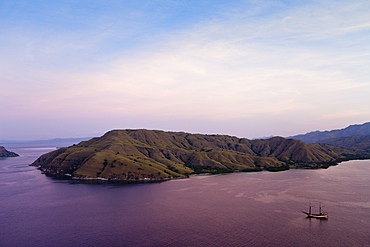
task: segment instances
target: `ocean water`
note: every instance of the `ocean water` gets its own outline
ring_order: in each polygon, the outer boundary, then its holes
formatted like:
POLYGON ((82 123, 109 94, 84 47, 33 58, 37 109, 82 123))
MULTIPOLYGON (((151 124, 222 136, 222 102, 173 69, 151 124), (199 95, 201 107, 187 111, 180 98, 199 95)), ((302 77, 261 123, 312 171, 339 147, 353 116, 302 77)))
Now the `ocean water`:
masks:
POLYGON ((317 170, 298 169, 280 172, 237 173, 224 175, 202 176, 193 176, 188 179, 170 181, 158 183, 119 185, 98 184, 87 184, 52 179, 47 177, 34 167, 28 166, 42 154, 55 149, 51 147, 16 147, 9 149, 21 155, 16 158, 0 159, 0 246, 370 246, 370 161, 349 161, 327 169, 317 170), (319 201, 323 206, 323 210, 328 212, 329 220, 309 219, 300 211, 307 211, 310 201, 314 206, 312 211, 318 211, 319 201))

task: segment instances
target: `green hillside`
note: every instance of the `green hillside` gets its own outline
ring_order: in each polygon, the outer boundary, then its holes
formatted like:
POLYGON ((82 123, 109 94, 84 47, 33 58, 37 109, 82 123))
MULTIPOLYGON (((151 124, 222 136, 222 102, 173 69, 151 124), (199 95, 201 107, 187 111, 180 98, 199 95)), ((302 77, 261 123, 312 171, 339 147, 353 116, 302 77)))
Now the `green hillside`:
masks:
POLYGON ((370 135, 358 135, 354 136, 350 136, 339 138, 334 138, 322 140, 320 143, 330 144, 331 145, 343 147, 352 148, 357 148, 364 149, 370 151, 370 135))
POLYGON ((69 147, 60 149, 43 155, 31 165, 37 166, 47 175, 59 177, 71 176, 76 179, 91 179, 95 178, 120 181, 163 180, 174 178, 182 178, 195 173, 221 173, 239 171, 260 171, 264 169, 275 171, 287 169, 291 167, 326 167, 344 157, 321 146, 317 147, 310 145, 298 140, 275 137, 265 140, 251 140, 223 135, 210 135, 192 134, 180 132, 168 132, 153 130, 113 130, 98 138, 94 138, 69 147))

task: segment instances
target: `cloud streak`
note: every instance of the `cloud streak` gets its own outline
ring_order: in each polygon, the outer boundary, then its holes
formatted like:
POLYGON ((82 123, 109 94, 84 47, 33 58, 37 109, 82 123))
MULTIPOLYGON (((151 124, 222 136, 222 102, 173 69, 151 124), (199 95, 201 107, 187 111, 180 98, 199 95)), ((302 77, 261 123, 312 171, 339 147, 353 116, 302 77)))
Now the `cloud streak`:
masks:
MULTIPOLYGON (((370 23, 369 13, 370 5, 362 1, 350 3, 340 1, 297 4, 290 6, 281 1, 248 2, 242 3, 236 1, 229 5, 220 3, 201 17, 192 16, 188 13, 178 19, 171 15, 171 10, 194 10, 190 3, 180 4, 165 2, 163 6, 156 6, 147 1, 145 7, 117 5, 114 10, 111 6, 99 4, 85 9, 80 13, 65 7, 66 21, 50 16, 51 24, 29 17, 33 20, 29 26, 20 21, 0 34, 3 56, 0 60, 1 86, 4 90, 0 92, 1 114, 8 116, 7 127, 13 118, 55 118, 82 122, 84 117, 91 119, 103 115, 117 122, 129 118, 140 118, 140 127, 166 129, 170 126, 151 124, 162 119, 188 119, 190 127, 200 121, 219 122, 235 120, 238 124, 232 133, 223 127, 214 130, 254 138, 260 131, 255 129, 244 130, 248 121, 255 121, 252 126, 270 126, 258 121, 283 123, 277 133, 266 133, 265 135, 284 133, 291 135, 308 128, 345 127, 337 124, 351 124, 368 120, 370 116, 368 111, 370 87, 368 66, 370 51, 368 47, 370 23), (302 124, 297 118, 310 124, 302 124)), ((208 133, 207 126, 187 129, 172 120, 171 129, 208 133)), ((51 7, 56 14, 60 5, 44 6, 45 11, 51 7)), ((113 125, 101 122, 97 125, 100 130, 104 125, 107 130, 113 125)), ((200 9, 206 5, 198 4, 200 9)))

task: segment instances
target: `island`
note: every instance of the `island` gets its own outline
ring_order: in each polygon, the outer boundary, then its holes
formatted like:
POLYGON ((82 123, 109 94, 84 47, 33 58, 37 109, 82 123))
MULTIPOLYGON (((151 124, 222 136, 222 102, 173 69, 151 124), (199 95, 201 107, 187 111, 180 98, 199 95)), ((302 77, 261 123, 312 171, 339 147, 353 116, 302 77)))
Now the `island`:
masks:
POLYGON ((0 158, 13 157, 18 157, 19 155, 13 152, 7 150, 2 146, 0 146, 0 158))
POLYGON ((43 155, 33 162, 32 166, 36 166, 44 173, 49 176, 65 179, 119 181, 160 181, 178 178, 185 178, 192 174, 211 173, 249 172, 266 170, 271 171, 280 171, 292 168, 326 168, 339 162, 358 156, 353 150, 332 146, 328 144, 308 144, 300 140, 275 137, 268 139, 262 139, 252 140, 225 135, 216 135, 194 134, 179 132, 169 132, 158 130, 134 129, 112 130, 100 137, 93 138, 65 148, 61 148, 43 155))

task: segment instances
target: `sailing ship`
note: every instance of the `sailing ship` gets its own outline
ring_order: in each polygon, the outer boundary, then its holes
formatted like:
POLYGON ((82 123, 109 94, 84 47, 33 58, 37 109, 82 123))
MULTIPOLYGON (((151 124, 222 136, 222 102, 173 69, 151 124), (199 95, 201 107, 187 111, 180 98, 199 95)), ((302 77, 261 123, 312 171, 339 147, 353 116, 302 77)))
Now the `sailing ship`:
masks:
POLYGON ((321 202, 319 205, 319 212, 318 214, 314 213, 312 213, 312 210, 311 210, 313 206, 312 207, 311 203, 310 201, 309 208, 309 212, 301 211, 307 215, 307 218, 311 218, 326 219, 328 218, 328 214, 326 212, 322 212, 321 202))

